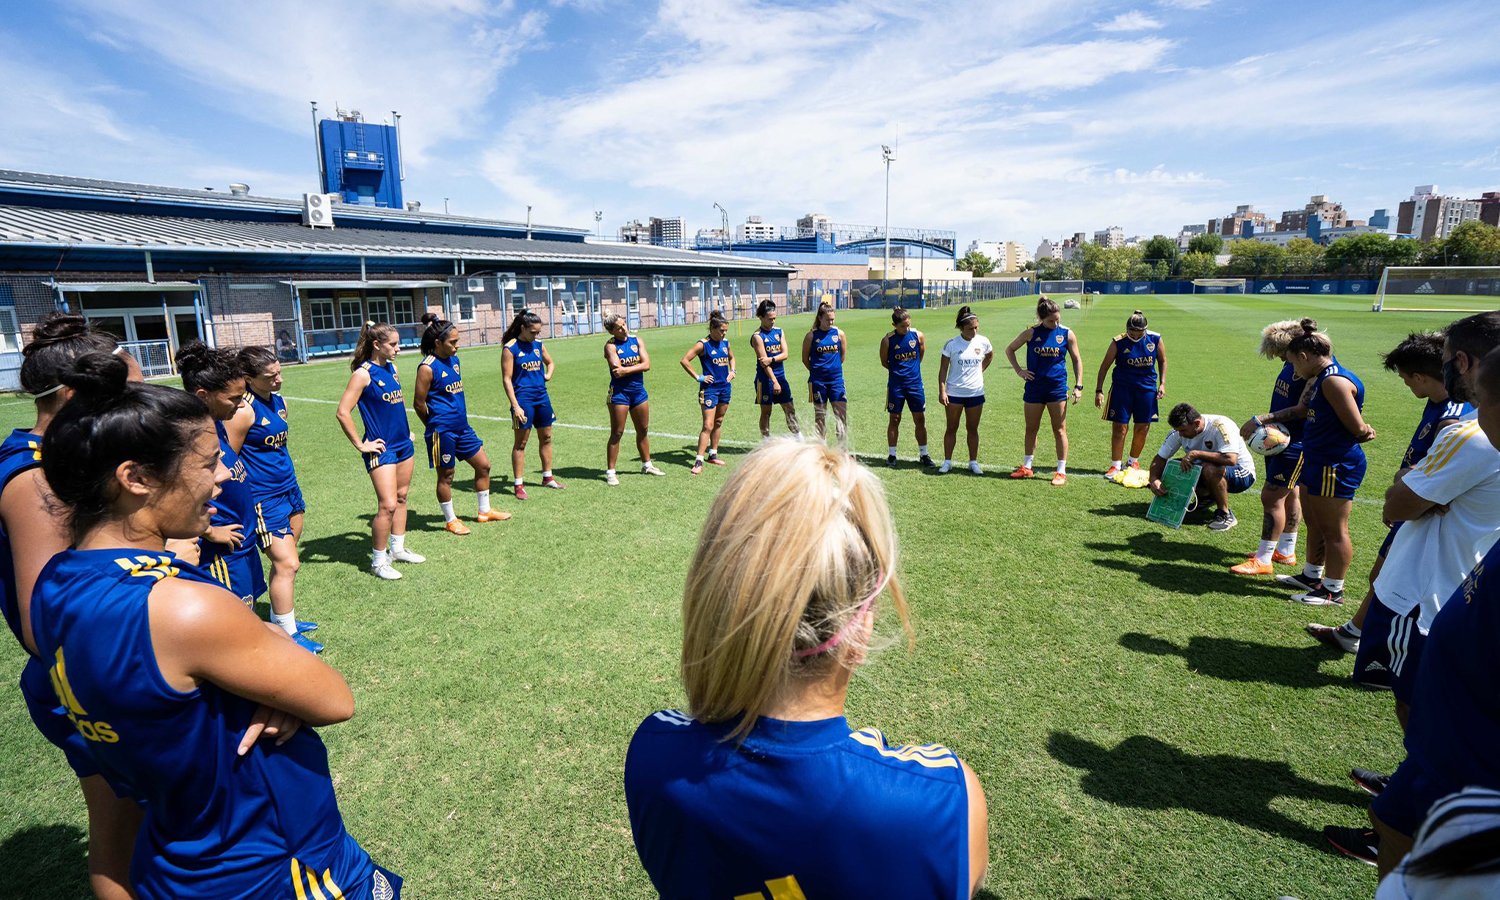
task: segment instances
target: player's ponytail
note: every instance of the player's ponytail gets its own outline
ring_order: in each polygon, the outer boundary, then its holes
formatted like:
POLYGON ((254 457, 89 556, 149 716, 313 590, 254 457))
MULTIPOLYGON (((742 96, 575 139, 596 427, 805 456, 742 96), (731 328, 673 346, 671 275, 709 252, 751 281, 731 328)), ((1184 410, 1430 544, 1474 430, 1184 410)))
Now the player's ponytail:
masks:
POLYGON ((1044 320, 1049 317, 1056 314, 1060 311, 1056 302, 1043 295, 1038 302, 1036 308, 1036 316, 1039 321, 1044 320))
POLYGON ((719 310, 714 310, 710 313, 707 324, 710 331, 715 328, 727 325, 727 319, 723 312, 719 310))
POLYGON ((456 326, 450 321, 443 319, 434 313, 428 312, 421 317, 421 321, 425 327, 421 336, 420 351, 423 355, 435 355, 437 344, 443 340, 456 326))
POLYGON ((972 310, 970 306, 965 305, 960 307, 956 314, 955 323, 955 328, 962 330, 967 320, 971 319, 977 322, 978 317, 972 310))
POLYGON ((1301 330, 1301 334, 1295 334, 1289 342, 1286 349, 1287 354, 1298 353, 1316 356, 1329 356, 1332 352, 1331 342, 1326 335, 1318 331, 1318 326, 1316 320, 1309 318, 1302 318, 1298 324, 1301 330))
POLYGON ((94 330, 84 316, 54 311, 44 316, 33 329, 31 341, 23 348, 23 360, 20 371, 21 389, 31 395, 41 407, 55 408, 61 404, 64 375, 72 371, 78 358, 90 352, 113 353, 118 346, 114 338, 105 333, 94 330))
POLYGON ((817 307, 814 326, 815 330, 824 330, 824 314, 830 312, 834 312, 834 306, 827 301, 821 301, 817 307))
POLYGON ((527 310, 519 311, 502 335, 502 344, 519 338, 524 328, 541 323, 541 319, 537 314, 527 310))
POLYGON ((1127 320, 1127 329, 1132 330, 1145 330, 1148 326, 1148 321, 1146 316, 1142 310, 1136 308, 1127 320))
POLYGON ((756 309, 756 316, 763 319, 767 314, 776 310, 776 303, 772 300, 768 299, 760 302, 756 309))
POLYGON ((891 321, 893 326, 899 325, 902 322, 910 319, 910 313, 901 306, 897 306, 892 309, 891 316, 891 321))
POLYGON ((396 329, 392 325, 367 321, 361 331, 350 364, 351 372, 373 357, 375 342, 388 340, 397 334, 396 329))

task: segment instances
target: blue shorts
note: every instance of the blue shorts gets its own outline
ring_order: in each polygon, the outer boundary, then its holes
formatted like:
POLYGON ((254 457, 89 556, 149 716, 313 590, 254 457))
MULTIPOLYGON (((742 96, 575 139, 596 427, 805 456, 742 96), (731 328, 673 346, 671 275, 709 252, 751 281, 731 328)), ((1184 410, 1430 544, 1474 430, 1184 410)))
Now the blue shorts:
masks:
POLYGON ((1032 379, 1024 383, 1023 402, 1028 403, 1050 403, 1068 400, 1068 387, 1066 381, 1054 381, 1038 379, 1032 379))
POLYGON ((292 535, 291 516, 305 512, 305 504, 299 486, 295 485, 287 491, 259 499, 255 505, 257 542, 262 549, 269 549, 274 538, 292 535))
POLYGON ((1255 483, 1256 477, 1253 469, 1232 468, 1225 468, 1224 475, 1228 494, 1236 494, 1246 491, 1255 483))
POLYGON ((784 372, 776 372, 769 379, 762 374, 757 374, 754 381, 756 393, 756 402, 760 405, 767 406, 789 404, 794 402, 790 389, 790 385, 785 376, 784 372))
POLYGON ((1414 678, 1416 666, 1409 654, 1413 636, 1417 634, 1417 621, 1421 607, 1415 608, 1405 616, 1399 616, 1376 596, 1369 606, 1362 629, 1351 680, 1368 687, 1380 689, 1393 689, 1398 676, 1403 670, 1409 677, 1414 678))
POLYGON ((355 885, 353 889, 346 892, 345 896, 351 900, 400 900, 404 878, 371 861, 375 870, 366 886, 355 885))
POLYGON ((1385 537, 1377 553, 1378 558, 1383 560, 1387 555, 1392 545, 1397 532, 1404 522, 1398 521, 1391 524, 1385 537))
POLYGON ((238 551, 226 554, 227 547, 200 540, 200 568, 249 606, 268 590, 261 559, 256 546, 249 542, 243 543, 238 551))
POLYGON ((1347 500, 1352 500, 1366 472, 1367 462, 1364 454, 1358 447, 1352 452, 1337 460, 1319 459, 1305 452, 1305 460, 1298 482, 1311 496, 1347 500))
POLYGON ((20 686, 27 709, 34 724, 46 739, 63 752, 69 766, 80 779, 99 774, 99 769, 88 750, 88 743, 68 716, 65 708, 60 703, 52 684, 49 670, 46 664, 36 657, 28 657, 20 679, 20 686))
POLYGON ((814 404, 819 405, 836 402, 846 402, 845 386, 842 377, 829 381, 823 381, 809 380, 810 399, 814 404))
POLYGON ((411 441, 407 440, 393 447, 389 445, 382 453, 362 453, 368 472, 383 466, 397 464, 413 457, 414 453, 414 447, 411 441))
POLYGON ((463 431, 429 430, 424 434, 429 464, 429 468, 444 469, 453 469, 457 461, 470 459, 483 448, 483 442, 471 427, 466 427, 463 431))
POLYGON ((1267 487, 1273 488, 1294 489, 1298 483, 1303 463, 1303 451, 1300 443, 1292 443, 1280 454, 1265 457, 1267 480, 1267 487))
POLYGON ((1106 419, 1116 424, 1127 424, 1133 421, 1137 424, 1147 424, 1159 421, 1159 413, 1156 389, 1123 387, 1113 382, 1105 401, 1106 419))
POLYGON ((618 389, 612 389, 607 398, 607 405, 622 405, 632 408, 648 402, 649 396, 643 384, 623 386, 618 389))
POLYGON ((701 384, 698 395, 700 407, 705 410, 713 409, 720 406, 726 406, 731 402, 732 390, 732 384, 701 384))
POLYGON ((982 394, 977 396, 965 397, 957 397, 949 396, 949 402, 950 406, 959 406, 965 408, 970 408, 982 406, 985 402, 985 396, 982 394))
POLYGON ((556 417, 548 396, 544 395, 534 399, 526 399, 518 398, 517 403, 526 417, 524 422, 515 419, 513 409, 512 414, 513 427, 517 430, 529 430, 533 428, 543 428, 550 427, 556 422, 556 417))
POLYGON ((1401 833, 1413 837, 1426 818, 1432 806, 1440 799, 1465 787, 1465 781, 1442 777, 1416 762, 1409 755, 1400 765, 1383 791, 1372 800, 1371 809, 1382 822, 1401 833))
POLYGON ((888 382, 886 408, 888 413, 899 416, 903 410, 903 406, 910 409, 911 413, 925 413, 925 392, 922 383, 888 382))

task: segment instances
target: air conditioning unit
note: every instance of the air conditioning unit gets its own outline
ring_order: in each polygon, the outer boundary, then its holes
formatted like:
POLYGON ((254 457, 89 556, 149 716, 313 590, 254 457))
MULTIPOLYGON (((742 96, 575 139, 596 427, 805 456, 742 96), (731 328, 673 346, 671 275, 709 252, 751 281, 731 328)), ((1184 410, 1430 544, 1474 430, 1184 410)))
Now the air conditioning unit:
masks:
POLYGON ((513 291, 517 290, 517 280, 516 273, 500 273, 498 278, 500 290, 513 291))
POLYGON ((544 277, 537 276, 532 278, 531 284, 533 289, 540 290, 546 290, 548 286, 548 280, 544 277))
POLYGON ((471 293, 485 292, 484 281, 482 277, 471 277, 467 279, 467 290, 471 293))
POLYGON ((334 228, 332 205, 337 195, 333 194, 309 193, 304 195, 304 202, 302 216, 302 222, 305 226, 313 227, 334 228))
POLYGON ((627 276, 619 276, 617 279, 617 288, 623 290, 629 288, 629 280, 627 276))
POLYGON ((697 289, 701 288, 701 279, 697 277, 692 277, 689 281, 689 286, 692 288, 697 289))
POLYGON ((710 283, 710 289, 717 291, 720 287, 720 281, 717 279, 713 279, 710 283))
POLYGON ((553 289, 560 290, 566 288, 566 282, 563 277, 555 276, 551 278, 550 284, 553 289))
POLYGON ((653 288, 661 288, 665 286, 666 280, 664 276, 660 275, 652 275, 652 284, 653 288))

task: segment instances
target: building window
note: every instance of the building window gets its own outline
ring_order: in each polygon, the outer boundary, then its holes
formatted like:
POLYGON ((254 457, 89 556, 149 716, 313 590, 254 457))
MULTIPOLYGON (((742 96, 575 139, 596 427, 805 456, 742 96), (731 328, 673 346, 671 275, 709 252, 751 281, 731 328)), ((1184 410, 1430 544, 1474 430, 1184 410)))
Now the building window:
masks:
POLYGON ((311 325, 312 329, 317 330, 331 329, 335 327, 334 304, 332 300, 314 300, 309 303, 311 325))
POLYGON ((21 348, 21 341, 17 316, 14 307, 0 307, 0 350, 7 352, 19 352, 21 348))
POLYGON ((474 321, 475 316, 474 307, 474 297, 470 295, 458 295, 456 298, 456 304, 454 308, 455 321, 462 322, 469 322, 474 321))
POLYGON ((391 323, 389 297, 379 296, 377 297, 368 297, 366 302, 369 320, 379 323, 391 323))
POLYGON ((393 298, 394 304, 394 312, 392 323, 400 325, 414 324, 416 320, 413 298, 409 296, 397 296, 393 298))
POLYGON ((517 288, 509 292, 511 309, 515 313, 519 313, 526 310, 527 306, 526 301, 526 289, 518 284, 517 288))
POLYGON ((358 329, 363 326, 362 305, 358 298, 339 299, 339 326, 347 329, 358 329))

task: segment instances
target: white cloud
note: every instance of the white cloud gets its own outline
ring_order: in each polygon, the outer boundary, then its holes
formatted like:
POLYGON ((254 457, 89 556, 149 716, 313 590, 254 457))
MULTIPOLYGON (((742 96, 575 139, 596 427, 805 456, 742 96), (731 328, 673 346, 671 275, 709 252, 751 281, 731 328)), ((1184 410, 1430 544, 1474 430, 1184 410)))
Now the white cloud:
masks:
POLYGON ((1207 8, 1214 0, 1159 0, 1159 5, 1170 8, 1185 10, 1198 10, 1207 8))
POLYGON ((1105 32, 1131 32, 1149 30, 1156 30, 1164 27, 1164 23, 1138 10, 1132 10, 1116 16, 1112 19, 1096 26, 1098 30, 1105 32))

